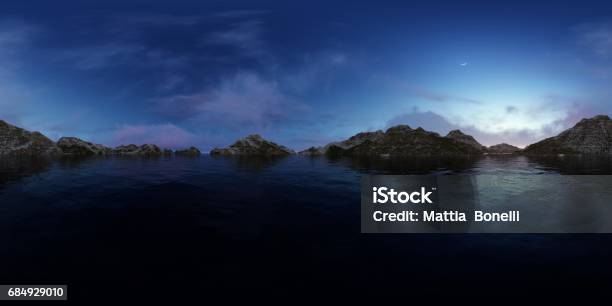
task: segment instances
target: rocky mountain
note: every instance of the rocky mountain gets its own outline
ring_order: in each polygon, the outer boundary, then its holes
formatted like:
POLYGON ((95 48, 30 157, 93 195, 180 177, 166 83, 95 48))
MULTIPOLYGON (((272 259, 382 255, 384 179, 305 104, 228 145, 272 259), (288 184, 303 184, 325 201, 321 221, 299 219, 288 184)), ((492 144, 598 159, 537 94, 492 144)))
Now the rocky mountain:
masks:
POLYGON ((75 137, 63 137, 58 140, 57 145, 63 154, 77 156, 102 155, 129 155, 152 156, 159 156, 163 154, 162 150, 158 146, 151 144, 145 144, 139 147, 139 146, 132 144, 119 146, 114 149, 98 144, 93 144, 75 137))
POLYGON ((87 142, 75 137, 63 137, 58 140, 57 145, 63 154, 70 155, 86 156, 89 155, 110 155, 113 151, 112 149, 99 144, 95 144, 87 142))
POLYGON ((159 147, 153 144, 146 144, 139 146, 134 144, 125 145, 119 146, 112 150, 112 154, 117 155, 133 155, 148 156, 152 156, 171 155, 172 151, 168 152, 168 149, 161 150, 159 147))
POLYGON ((175 151, 175 155, 182 156, 189 156, 191 157, 200 156, 201 154, 200 150, 192 146, 191 148, 180 150, 175 151))
POLYGON ((322 148, 316 150, 324 154, 330 156, 432 156, 455 155, 475 155, 483 153, 480 150, 471 145, 446 137, 442 137, 436 133, 427 131, 421 128, 413 129, 406 125, 400 125, 389 128, 384 132, 380 131, 363 133, 359 133, 344 141, 331 143, 322 148))
POLYGON ((139 147, 139 153, 140 155, 151 156, 159 156, 163 154, 162 150, 157 146, 153 144, 145 144, 139 147))
POLYGON ((322 147, 312 147, 305 150, 299 152, 300 155, 309 156, 316 156, 330 154, 334 154, 334 152, 339 152, 343 151, 348 150, 363 143, 367 141, 376 141, 380 139, 384 136, 384 132, 381 130, 373 132, 362 132, 355 135, 346 140, 337 142, 333 142, 326 145, 322 147))
POLYGON ((115 148, 112 153, 118 155, 137 155, 140 148, 136 145, 134 144, 130 144, 128 145, 122 145, 115 148))
POLYGON ((452 130, 444 137, 449 138, 462 143, 467 144, 479 150, 484 150, 485 146, 481 145, 478 141, 475 140, 473 136, 465 134, 462 131, 458 130, 452 130))
POLYGON ((21 128, 12 125, 0 120, 0 155, 10 154, 27 155, 51 155, 61 153, 53 141, 38 132, 31 132, 21 128))
MULTIPOLYGON (((14 126, 0 120, 0 155, 6 154, 29 155, 47 155, 51 154, 56 155, 84 156, 101 155, 128 155, 151 156, 171 155, 174 153, 169 149, 162 150, 157 146, 153 144, 146 144, 139 146, 132 144, 119 146, 113 149, 99 144, 94 144, 75 137, 62 137, 55 143, 40 133, 36 132, 31 132, 14 126)), ((200 151, 193 147, 180 152, 189 155, 200 155, 200 151)))
POLYGON ((503 143, 495 145, 489 147, 484 150, 488 154, 513 154, 521 152, 522 149, 519 148, 515 146, 506 143, 503 143))
POLYGON ((527 146, 523 151, 526 154, 539 155, 562 154, 612 154, 612 120, 606 115, 599 115, 594 117, 582 120, 573 127, 564 131, 558 135, 527 146))
POLYGON ((237 155, 260 156, 282 156, 294 154, 296 153, 294 151, 286 147, 264 139, 260 135, 254 134, 238 140, 233 144, 226 148, 216 148, 210 151, 210 155, 222 155, 226 156, 237 155))

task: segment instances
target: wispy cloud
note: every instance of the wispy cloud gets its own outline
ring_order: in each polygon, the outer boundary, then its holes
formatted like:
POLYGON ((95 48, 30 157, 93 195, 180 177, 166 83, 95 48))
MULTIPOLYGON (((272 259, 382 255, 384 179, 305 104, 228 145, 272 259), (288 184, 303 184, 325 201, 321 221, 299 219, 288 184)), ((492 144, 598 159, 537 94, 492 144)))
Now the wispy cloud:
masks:
POLYGON ((114 31, 124 31, 126 28, 135 27, 137 31, 143 27, 152 27, 159 26, 157 27, 178 26, 194 26, 207 20, 206 15, 179 15, 171 14, 135 13, 129 14, 115 14, 109 17, 111 26, 110 29, 114 31))
POLYGON ((612 22, 607 22, 605 23, 590 23, 578 25, 573 29, 577 39, 578 44, 594 54, 603 58, 608 59, 612 58, 612 22))
POLYGON ((191 94, 181 94, 154 99, 155 109, 163 114, 175 116, 181 118, 194 118, 228 126, 266 126, 282 120, 305 110, 305 106, 283 93, 275 81, 265 80, 256 74, 248 73, 238 73, 232 77, 224 80, 217 86, 191 94))
POLYGON ((228 19, 233 18, 244 18, 258 16, 269 13, 269 11, 265 10, 232 10, 228 11, 225 11, 211 14, 210 16, 214 18, 228 19))
POLYGON ((433 91, 426 89, 422 87, 414 86, 410 86, 408 89, 411 94, 415 96, 419 97, 427 101, 436 102, 444 102, 442 103, 451 102, 461 102, 471 104, 482 104, 482 101, 475 99, 443 93, 433 91))
POLYGON ((233 48, 240 54, 247 57, 261 57, 267 54, 267 50, 262 37, 264 23, 261 20, 253 19, 232 23, 227 29, 216 31, 206 35, 202 41, 202 45, 207 46, 224 46, 233 48))
POLYGON ((23 84, 19 81, 20 77, 19 73, 22 63, 22 59, 20 55, 30 44, 33 36, 37 32, 37 28, 29 24, 16 20, 2 20, 0 23, 0 119, 6 120, 12 123, 21 125, 23 119, 30 111, 27 106, 30 98, 29 96, 30 90, 26 90, 23 84))
POLYGON ((519 112, 517 111, 519 111, 517 107, 512 105, 510 105, 506 107, 506 113, 509 114, 514 114, 519 112))
POLYGON ((143 46, 138 44, 129 44, 117 42, 110 42, 110 43, 94 46, 83 47, 70 50, 62 50, 58 57, 59 60, 72 62, 75 68, 83 70, 90 70, 99 69, 128 64, 133 62, 133 58, 147 49, 143 46))

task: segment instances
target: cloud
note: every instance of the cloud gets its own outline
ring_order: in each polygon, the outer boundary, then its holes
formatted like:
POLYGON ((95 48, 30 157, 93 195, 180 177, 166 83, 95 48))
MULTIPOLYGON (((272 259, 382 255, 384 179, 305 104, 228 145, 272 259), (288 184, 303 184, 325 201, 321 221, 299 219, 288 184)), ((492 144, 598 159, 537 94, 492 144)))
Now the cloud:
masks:
POLYGON ((184 15, 164 14, 142 13, 136 14, 133 13, 129 14, 115 14, 110 17, 110 23, 115 26, 109 28, 114 32, 124 31, 127 28, 131 28, 135 27, 139 28, 146 27, 156 27, 179 26, 193 26, 203 22, 206 20, 206 16, 200 15, 184 15))
POLYGON ((225 46, 233 48, 240 54, 246 57, 260 57, 267 54, 262 36, 263 30, 263 21, 253 19, 233 23, 227 29, 213 32, 205 36, 201 43, 205 46, 225 46))
POLYGON ((506 107, 506 113, 509 114, 513 114, 518 112, 518 108, 514 106, 511 105, 506 107))
POLYGON ((155 144, 163 148, 180 148, 193 145, 196 138, 193 134, 173 124, 168 123, 166 124, 138 125, 125 125, 118 128, 113 134, 112 140, 114 145, 129 144, 141 144, 148 143, 155 144))
POLYGON ((24 85, 19 81, 20 77, 20 68, 23 62, 20 55, 30 44, 33 35, 37 32, 37 28, 31 25, 22 22, 18 20, 2 20, 0 23, 0 119, 8 121, 14 124, 22 125, 24 117, 28 115, 27 105, 29 104, 31 90, 27 90, 24 85))
POLYGON ((125 44, 118 42, 113 42, 105 44, 89 47, 84 47, 65 51, 60 54, 60 60, 67 60, 72 62, 75 68, 82 70, 89 70, 106 68, 110 66, 118 66, 131 63, 133 58, 147 49, 143 46, 138 44, 125 44))
POLYGON ((0 20, 0 60, 2 65, 0 65, 0 77, 12 76, 19 67, 21 62, 20 57, 20 53, 28 47, 33 37, 37 31, 37 28, 29 24, 27 24, 18 20, 0 20))
POLYGON ((594 54, 605 59, 608 59, 612 57, 612 23, 608 22, 606 23, 592 23, 577 25, 573 30, 576 36, 578 44, 594 54))
POLYGON ((462 102, 472 104, 482 104, 481 101, 475 99, 458 96, 450 95, 443 93, 439 93, 435 92, 419 87, 414 87, 410 90, 412 94, 429 101, 436 102, 453 102, 451 101, 462 102))
POLYGON ((181 94, 154 99, 155 110, 161 113, 179 118, 190 118, 227 126, 249 126, 264 127, 300 114, 307 109, 304 105, 296 101, 282 92, 276 82, 262 79, 259 75, 251 73, 238 73, 232 77, 222 80, 218 86, 192 94, 181 94))
POLYGON ((260 15, 268 13, 268 11, 264 10, 230 10, 232 11, 227 11, 215 13, 211 15, 211 17, 216 18, 220 18, 224 19, 229 18, 240 18, 251 17, 260 15))

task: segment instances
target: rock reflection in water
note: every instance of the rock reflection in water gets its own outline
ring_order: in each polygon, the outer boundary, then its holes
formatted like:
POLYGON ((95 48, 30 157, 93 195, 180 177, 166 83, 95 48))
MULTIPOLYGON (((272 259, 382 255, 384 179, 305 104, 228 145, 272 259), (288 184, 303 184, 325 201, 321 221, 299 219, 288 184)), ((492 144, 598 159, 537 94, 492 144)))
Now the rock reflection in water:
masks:
POLYGON ((455 157, 437 158, 413 157, 391 157, 387 158, 377 157, 356 157, 354 158, 346 158, 328 159, 332 163, 343 165, 355 170, 376 174, 427 174, 436 173, 440 174, 451 173, 460 173, 467 172, 473 169, 480 157, 467 157, 459 158, 455 157))
POLYGON ((232 156, 225 156, 211 155, 211 158, 217 160, 222 160, 241 170, 244 170, 258 172, 272 166, 289 157, 281 156, 238 156, 240 155, 232 156))
POLYGON ((52 159, 41 157, 17 157, 5 156, 0 158, 0 189, 9 182, 36 175, 49 170, 52 164, 52 159))
POLYGON ((543 169, 550 171, 556 171, 562 174, 612 174, 612 155, 554 155, 552 156, 529 156, 525 157, 532 163, 538 164, 543 169))

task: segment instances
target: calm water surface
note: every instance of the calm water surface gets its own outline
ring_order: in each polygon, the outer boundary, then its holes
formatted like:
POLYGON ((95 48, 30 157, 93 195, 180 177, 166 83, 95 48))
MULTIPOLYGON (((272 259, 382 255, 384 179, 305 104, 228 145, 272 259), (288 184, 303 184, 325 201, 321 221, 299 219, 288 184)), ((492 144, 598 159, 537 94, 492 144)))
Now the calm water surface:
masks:
POLYGON ((401 160, 339 159, 293 157, 277 160, 217 158, 203 156, 199 158, 164 158, 158 159, 106 158, 51 160, 0 159, 0 258, 3 264, 0 274, 0 284, 68 283, 72 299, 77 300, 96 294, 112 297, 141 297, 142 292, 153 292, 164 297, 213 295, 235 291, 260 293, 324 292, 372 295, 388 292, 438 293, 442 291, 463 294, 502 293, 514 287, 533 290, 602 289, 612 281, 612 235, 474 235, 458 234, 436 235, 385 234, 371 235, 360 234, 360 177, 364 174, 465 174, 475 173, 520 175, 612 174, 610 158, 531 158, 517 156, 485 157, 468 160, 444 160, 422 159, 401 160))

